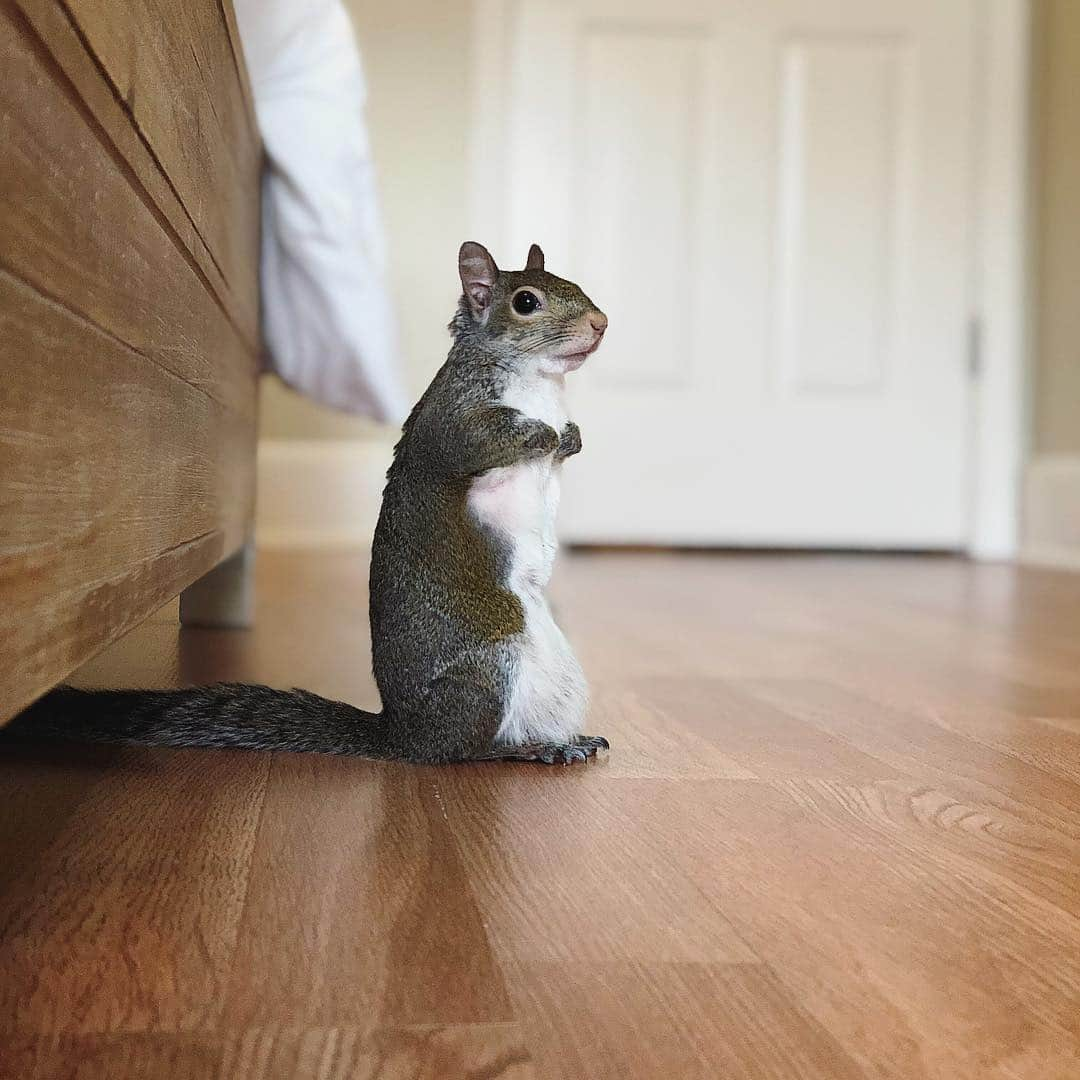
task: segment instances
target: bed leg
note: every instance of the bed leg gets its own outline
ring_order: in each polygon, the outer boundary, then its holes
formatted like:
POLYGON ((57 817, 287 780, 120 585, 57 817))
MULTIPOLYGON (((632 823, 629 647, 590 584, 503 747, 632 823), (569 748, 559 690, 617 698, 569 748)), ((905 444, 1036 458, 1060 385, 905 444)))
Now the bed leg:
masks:
POLYGON ((254 622, 255 587, 254 582, 255 551, 253 542, 249 540, 240 550, 182 591, 180 598, 180 620, 183 625, 225 628, 250 628, 254 622))

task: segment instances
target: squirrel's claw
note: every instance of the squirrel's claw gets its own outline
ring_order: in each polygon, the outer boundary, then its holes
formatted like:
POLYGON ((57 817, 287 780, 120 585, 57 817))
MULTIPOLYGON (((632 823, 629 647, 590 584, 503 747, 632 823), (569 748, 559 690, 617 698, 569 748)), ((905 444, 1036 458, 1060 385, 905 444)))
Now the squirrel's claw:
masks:
POLYGON ((609 742, 606 738, 599 736, 579 735, 574 738, 574 745, 581 747, 590 748, 594 751, 601 749, 607 750, 611 748, 609 742))
POLYGON ((496 747, 491 752, 484 755, 480 760, 513 760, 537 762, 550 765, 559 764, 567 765, 586 762, 590 758, 595 757, 600 749, 609 749, 609 743, 605 738, 596 736, 575 736, 573 743, 551 743, 496 747))

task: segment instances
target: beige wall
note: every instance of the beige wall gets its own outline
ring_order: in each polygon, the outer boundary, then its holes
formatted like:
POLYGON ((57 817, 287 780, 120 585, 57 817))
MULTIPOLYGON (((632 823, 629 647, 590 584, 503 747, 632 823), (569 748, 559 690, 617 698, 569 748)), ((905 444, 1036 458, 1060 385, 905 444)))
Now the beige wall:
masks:
POLYGON ((1033 354, 1031 455, 1026 472, 1022 558, 1028 562, 1080 570, 1080 0, 1033 0, 1032 150, 1033 154, 1032 304, 1031 323, 1033 354))
MULTIPOLYGON (((380 0, 345 0, 354 18, 366 70, 369 90, 368 114, 388 242, 391 280, 410 395, 417 397, 446 356, 449 340, 446 328, 458 294, 456 263, 458 246, 467 237, 466 134, 469 112, 470 0, 410 0, 393 4, 380 0)), ((262 436, 291 439, 341 439, 388 436, 362 420, 316 406, 267 377, 262 396, 262 436)))
POLYGON ((1032 330, 1035 354, 1033 440, 1035 454, 1080 454, 1080 0, 1035 0, 1035 51, 1033 59, 1033 123, 1035 166, 1034 264, 1036 271, 1032 330))

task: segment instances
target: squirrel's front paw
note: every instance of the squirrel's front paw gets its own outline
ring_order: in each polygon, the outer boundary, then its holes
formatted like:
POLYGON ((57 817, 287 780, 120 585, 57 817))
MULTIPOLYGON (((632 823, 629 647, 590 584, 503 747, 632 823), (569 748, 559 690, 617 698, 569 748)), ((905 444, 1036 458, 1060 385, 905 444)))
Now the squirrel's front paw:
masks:
POLYGON ((556 454, 557 458, 561 460, 580 452, 582 448, 581 432, 579 427, 574 421, 568 421, 563 429, 556 454))
POLYGON ((536 421, 535 427, 529 432, 524 441, 524 449, 531 454, 542 456, 555 453, 559 449, 560 439, 559 435, 551 425, 536 421))

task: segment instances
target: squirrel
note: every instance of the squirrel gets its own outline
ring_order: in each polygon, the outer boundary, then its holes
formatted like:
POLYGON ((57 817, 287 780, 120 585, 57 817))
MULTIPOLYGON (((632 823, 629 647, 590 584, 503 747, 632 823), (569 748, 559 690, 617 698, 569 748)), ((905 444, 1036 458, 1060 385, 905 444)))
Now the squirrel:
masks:
POLYGON ((370 570, 370 616, 374 674, 384 707, 376 714, 302 690, 229 683, 174 690, 83 690, 61 685, 13 719, 6 732, 19 738, 57 738, 179 747, 221 747, 333 753, 425 763, 508 759, 552 764, 584 761, 609 745, 605 738, 580 734, 588 699, 586 680, 569 644, 544 597, 557 549, 555 522, 563 463, 582 449, 580 430, 566 415, 563 380, 599 347, 609 320, 577 285, 546 272, 542 250, 533 244, 523 271, 501 271, 483 245, 467 241, 458 252, 462 295, 451 323, 452 346, 448 358, 408 417, 389 469, 373 543, 370 570))

